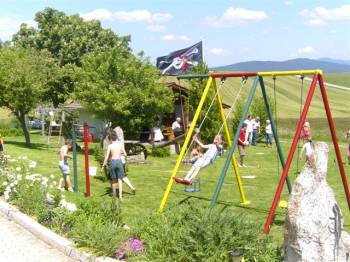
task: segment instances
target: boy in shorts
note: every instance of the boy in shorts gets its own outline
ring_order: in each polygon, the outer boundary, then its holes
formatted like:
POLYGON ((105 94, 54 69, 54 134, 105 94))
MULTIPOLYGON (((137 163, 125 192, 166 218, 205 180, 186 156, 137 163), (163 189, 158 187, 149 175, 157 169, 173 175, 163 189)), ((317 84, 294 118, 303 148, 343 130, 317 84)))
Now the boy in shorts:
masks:
POLYGON ((119 200, 122 201, 122 183, 125 182, 135 195, 136 189, 132 185, 128 178, 125 176, 124 167, 122 160, 122 155, 126 156, 127 155, 121 141, 118 141, 118 137, 115 131, 111 131, 110 136, 112 143, 108 145, 107 151, 102 167, 103 170, 106 166, 109 159, 110 161, 110 173, 111 185, 113 194, 117 195, 116 192, 116 182, 118 179, 119 193, 119 200))
POLYGON ((68 155, 69 150, 73 149, 72 148, 72 141, 71 139, 67 139, 65 143, 66 144, 61 147, 59 154, 60 156, 59 167, 63 176, 60 178, 58 188, 61 190, 65 188, 65 187, 69 190, 67 191, 73 192, 70 179, 70 169, 68 163, 68 159, 72 159, 72 155, 68 155), (62 184, 64 183, 65 185, 62 184))

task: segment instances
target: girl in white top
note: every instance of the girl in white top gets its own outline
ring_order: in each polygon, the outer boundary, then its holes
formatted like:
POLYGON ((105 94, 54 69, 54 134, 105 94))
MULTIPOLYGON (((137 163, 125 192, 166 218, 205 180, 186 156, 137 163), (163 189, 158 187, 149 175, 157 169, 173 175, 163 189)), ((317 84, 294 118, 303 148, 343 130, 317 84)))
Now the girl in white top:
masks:
POLYGON ((205 145, 201 143, 197 137, 195 135, 194 141, 203 148, 206 148, 207 150, 193 165, 191 169, 189 171, 184 179, 186 181, 191 181, 197 176, 200 169, 207 166, 212 163, 213 160, 218 156, 219 152, 222 148, 223 141, 222 140, 221 135, 216 135, 212 144, 205 145))
POLYGON ((265 134, 266 138, 266 146, 271 147, 272 145, 272 129, 271 125, 270 120, 266 120, 265 134))

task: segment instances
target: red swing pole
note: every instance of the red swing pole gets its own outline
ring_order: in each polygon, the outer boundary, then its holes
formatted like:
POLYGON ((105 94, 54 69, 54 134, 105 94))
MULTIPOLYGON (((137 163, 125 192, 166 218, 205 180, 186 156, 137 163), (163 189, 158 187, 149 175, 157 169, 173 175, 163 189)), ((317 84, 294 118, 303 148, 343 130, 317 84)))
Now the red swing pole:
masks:
POLYGON ((90 197, 90 184, 89 167, 89 161, 88 144, 88 124, 85 122, 83 126, 84 128, 84 136, 85 160, 85 168, 86 186, 86 190, 85 195, 86 197, 90 197))
POLYGON ((298 142, 298 139, 307 115, 315 89, 318 79, 319 74, 317 72, 313 77, 313 78, 304 106, 303 111, 300 117, 291 147, 281 176, 280 181, 278 186, 267 218, 264 227, 263 232, 264 236, 268 234, 272 223, 276 208, 282 192, 288 173, 298 142))
POLYGON ((350 210, 350 196, 347 178, 345 171, 337 138, 333 120, 330 108, 328 98, 325 87, 324 82, 323 76, 319 73, 318 79, 320 87, 322 97, 324 104, 325 109, 329 125, 333 143, 335 150, 336 155, 339 169, 341 176, 348 205, 348 206, 350 210))

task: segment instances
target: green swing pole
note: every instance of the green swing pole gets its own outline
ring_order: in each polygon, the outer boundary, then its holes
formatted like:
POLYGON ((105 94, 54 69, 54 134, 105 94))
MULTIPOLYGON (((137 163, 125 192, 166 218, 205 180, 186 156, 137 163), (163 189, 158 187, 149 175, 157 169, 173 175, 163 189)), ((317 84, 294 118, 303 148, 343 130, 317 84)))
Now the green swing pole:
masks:
POLYGON ((250 90, 247 100, 242 113, 242 116, 237 129, 233 140, 232 141, 232 146, 229 151, 226 159, 224 167, 222 171, 218 182, 216 188, 214 195, 211 201, 210 207, 212 208, 215 204, 217 201, 219 195, 226 176, 232 157, 237 144, 240 132, 240 131, 243 126, 244 121, 248 114, 249 108, 251 104, 259 82, 259 78, 258 75, 255 79, 251 89, 250 90))
POLYGON ((72 144, 73 150, 73 164, 74 182, 74 192, 78 192, 78 183, 77 166, 77 158, 76 141, 76 136, 75 127, 73 123, 72 128, 72 140, 73 146, 72 144))
MULTIPOLYGON (((276 127, 271 109, 270 105, 265 86, 264 81, 262 76, 259 76, 259 80, 265 105, 271 125, 278 153, 281 164, 283 169, 285 168, 285 160, 281 146, 277 132, 276 127)), ((291 182, 289 177, 287 176, 286 180, 289 193, 291 193, 292 187, 291 182)))

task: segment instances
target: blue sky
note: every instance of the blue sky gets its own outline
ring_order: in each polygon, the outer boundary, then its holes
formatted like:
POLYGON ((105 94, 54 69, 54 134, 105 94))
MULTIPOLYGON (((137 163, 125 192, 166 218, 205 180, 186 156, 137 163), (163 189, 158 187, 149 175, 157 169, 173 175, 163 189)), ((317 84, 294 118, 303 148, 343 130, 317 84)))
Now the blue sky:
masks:
POLYGON ((225 65, 238 62, 252 60, 283 60, 301 57, 315 58, 328 57, 339 59, 350 59, 350 1, 334 0, 307 1, 297 0, 244 1, 232 0, 203 1, 197 0, 150 0, 146 1, 138 0, 59 0, 55 1, 35 0, 1 0, 0 17, 0 39, 8 40, 12 33, 16 32, 20 23, 25 22, 32 24, 35 13, 47 7, 52 7, 69 14, 79 13, 86 19, 100 19, 104 28, 110 28, 119 35, 131 35, 131 46, 135 52, 143 50, 154 62, 157 56, 165 55, 169 52, 189 46, 203 39, 205 59, 210 66, 225 65))

